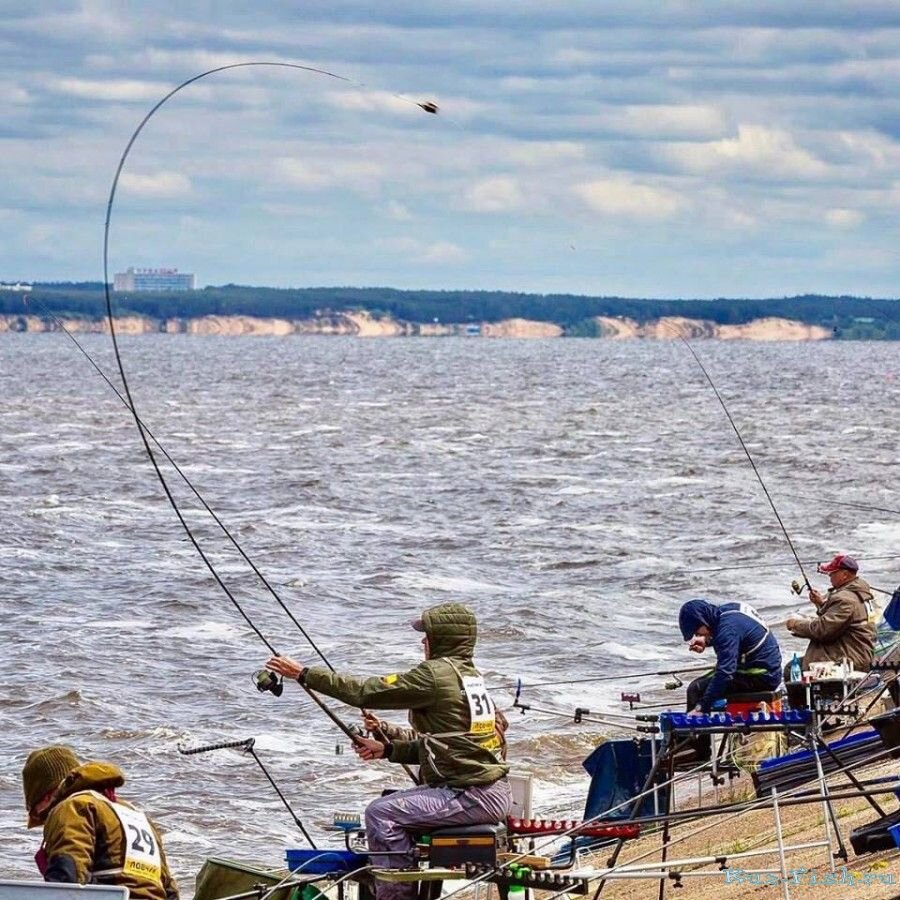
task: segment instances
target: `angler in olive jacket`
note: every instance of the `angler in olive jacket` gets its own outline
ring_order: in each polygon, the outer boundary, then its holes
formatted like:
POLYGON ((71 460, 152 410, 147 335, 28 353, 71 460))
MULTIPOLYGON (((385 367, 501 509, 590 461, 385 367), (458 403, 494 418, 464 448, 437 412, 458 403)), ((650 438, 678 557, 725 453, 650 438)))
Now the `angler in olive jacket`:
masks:
POLYGON ((178 889, 169 871, 159 832, 143 812, 116 797, 116 791, 125 781, 122 771, 111 763, 95 761, 82 763, 67 746, 49 746, 30 753, 23 770, 23 782, 30 827, 43 826, 43 843, 35 859, 46 882, 126 886, 133 900, 178 900, 178 889))
MULTIPOLYGON (((270 658, 266 667, 285 677, 297 679, 310 690, 331 696, 352 706, 381 710, 408 709, 413 732, 387 743, 365 738, 357 739, 356 753, 366 760, 384 758, 395 763, 419 763, 422 785, 375 799, 366 810, 366 836, 374 864, 379 867, 410 868, 414 866, 414 847, 411 833, 438 826, 504 823, 512 805, 506 765, 502 760, 494 706, 473 661, 477 632, 476 616, 462 604, 448 603, 428 609, 411 626, 424 634, 425 660, 407 673, 394 673, 362 679, 332 672, 324 668, 307 668, 287 657, 270 658), (383 857, 378 850, 398 854, 383 857)), ((377 884, 378 900, 409 900, 416 896, 416 884, 377 884)))
POLYGON ((867 582, 858 576, 858 565, 852 557, 839 554, 826 564, 819 566, 819 571, 829 575, 832 586, 824 596, 814 589, 809 591, 810 599, 818 608, 814 618, 790 617, 785 625, 793 635, 811 640, 802 663, 804 671, 814 662, 841 662, 845 657, 857 671, 868 671, 872 662, 876 637, 876 630, 873 592, 867 582))

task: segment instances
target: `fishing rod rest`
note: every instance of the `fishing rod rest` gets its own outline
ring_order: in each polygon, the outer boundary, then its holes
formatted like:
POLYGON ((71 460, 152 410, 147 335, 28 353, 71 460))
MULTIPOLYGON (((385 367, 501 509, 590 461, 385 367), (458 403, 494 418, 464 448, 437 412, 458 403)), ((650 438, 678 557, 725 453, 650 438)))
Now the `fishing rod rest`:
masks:
POLYGON ((239 749, 246 752, 251 750, 255 744, 255 737, 236 741, 220 742, 189 749, 184 749, 178 746, 178 752, 182 755, 195 755, 221 749, 239 749))

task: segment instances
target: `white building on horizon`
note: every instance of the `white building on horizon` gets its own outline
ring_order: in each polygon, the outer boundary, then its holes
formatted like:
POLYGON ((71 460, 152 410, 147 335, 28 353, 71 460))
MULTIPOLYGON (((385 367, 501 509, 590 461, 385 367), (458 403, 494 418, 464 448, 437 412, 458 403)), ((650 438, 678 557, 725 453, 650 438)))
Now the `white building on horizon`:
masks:
POLYGON ((144 291, 166 292, 173 291, 191 291, 196 289, 196 275, 187 273, 179 273, 177 268, 142 268, 128 267, 125 272, 114 274, 114 292, 127 291, 137 292, 144 291))

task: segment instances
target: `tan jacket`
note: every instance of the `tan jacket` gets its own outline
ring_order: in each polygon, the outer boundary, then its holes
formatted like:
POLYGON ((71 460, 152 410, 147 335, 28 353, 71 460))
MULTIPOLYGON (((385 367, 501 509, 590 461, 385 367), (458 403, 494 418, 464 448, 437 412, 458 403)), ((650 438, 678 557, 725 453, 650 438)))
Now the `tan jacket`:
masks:
POLYGON ((872 661, 876 635, 875 613, 872 602, 874 596, 868 584, 858 576, 843 587, 829 590, 815 617, 795 622, 792 632, 795 636, 808 638, 810 643, 803 659, 804 671, 813 662, 840 662, 846 657, 857 671, 868 671, 872 661))
POLYGON ((110 803, 96 793, 119 786, 125 781, 121 769, 107 762, 88 762, 71 772, 58 788, 44 825, 44 848, 48 861, 45 880, 58 882, 83 884, 94 883, 128 887, 132 900, 178 900, 178 888, 169 871, 158 830, 151 824, 154 838, 158 844, 162 863, 162 872, 159 884, 147 878, 126 875, 121 871, 125 858, 125 839, 121 823, 110 803))

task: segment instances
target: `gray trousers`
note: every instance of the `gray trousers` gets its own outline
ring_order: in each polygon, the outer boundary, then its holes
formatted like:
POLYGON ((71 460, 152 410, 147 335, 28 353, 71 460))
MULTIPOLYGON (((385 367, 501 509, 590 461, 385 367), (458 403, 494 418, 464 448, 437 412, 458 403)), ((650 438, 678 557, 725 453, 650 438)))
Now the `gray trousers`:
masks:
MULTIPOLYGON (((374 800, 365 811, 366 836, 372 863, 377 868, 413 868, 415 864, 414 841, 413 834, 433 828, 457 825, 491 824, 504 823, 511 810, 511 790, 507 779, 503 778, 490 785, 469 788, 464 790, 422 786, 399 791, 374 800), (379 851, 401 851, 402 855, 379 855, 379 851)), ((416 900, 417 883, 394 884, 380 881, 377 885, 377 900, 416 900)))

